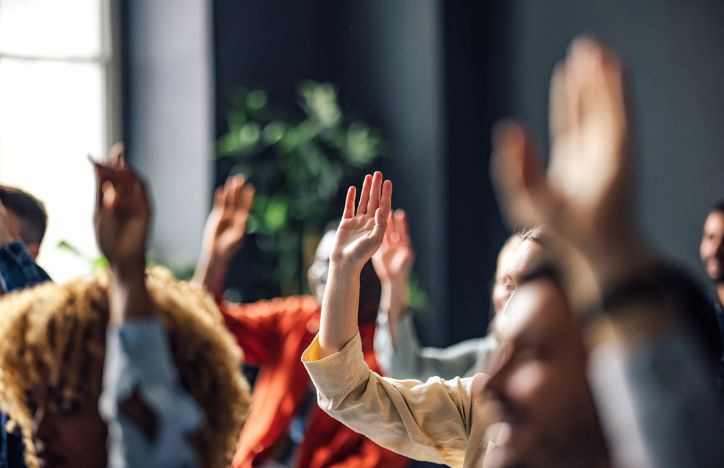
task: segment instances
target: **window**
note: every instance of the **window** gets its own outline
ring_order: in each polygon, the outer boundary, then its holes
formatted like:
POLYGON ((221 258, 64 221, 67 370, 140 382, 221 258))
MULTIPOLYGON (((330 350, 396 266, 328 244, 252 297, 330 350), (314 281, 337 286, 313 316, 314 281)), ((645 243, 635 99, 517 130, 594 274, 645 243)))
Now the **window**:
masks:
POLYGON ((98 158, 104 154, 112 138, 111 67, 110 0, 0 0, 0 182, 20 187, 34 194, 45 202, 49 215, 49 225, 38 262, 58 281, 89 272, 89 262, 59 247, 60 241, 66 241, 91 258, 97 255, 91 220, 94 202, 94 183, 92 169, 87 159, 88 155, 98 158))

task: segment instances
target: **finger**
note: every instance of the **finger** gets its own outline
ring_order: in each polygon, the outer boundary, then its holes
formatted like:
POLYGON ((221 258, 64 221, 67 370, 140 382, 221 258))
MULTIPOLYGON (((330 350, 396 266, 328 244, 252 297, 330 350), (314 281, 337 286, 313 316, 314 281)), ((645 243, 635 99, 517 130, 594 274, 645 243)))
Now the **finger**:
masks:
POLYGON ((224 204, 224 188, 225 187, 221 186, 215 190, 214 195, 214 208, 223 208, 224 204))
POLYGON ((252 207, 255 193, 255 188, 250 185, 245 185, 243 189, 241 200, 241 205, 240 210, 246 213, 250 212, 252 207))
POLYGON ((510 226, 533 226, 541 223, 541 216, 534 203, 531 191, 534 186, 547 183, 538 162, 527 153, 533 152, 522 127, 516 123, 508 121, 496 124, 493 133, 493 155, 491 159, 491 176, 501 210, 510 226))
POLYGON ((376 244, 378 249, 383 239, 388 226, 387 225, 387 221, 390 213, 385 214, 384 209, 380 207, 375 211, 374 216, 375 224, 369 236, 370 240, 376 244))
POLYGON ((392 214, 390 214, 389 216, 388 214, 387 226, 384 235, 383 243, 387 244, 392 242, 392 239, 394 235, 394 223, 392 219, 392 214))
MULTIPOLYGON (((386 179, 382 185, 380 201, 379 201, 378 205, 382 212, 385 219, 388 217, 392 210, 392 182, 386 179)), ((382 179, 382 174, 378 172, 380 180, 382 179)))
POLYGON ((229 210, 233 209, 233 193, 234 185, 233 178, 228 178, 224 186, 223 196, 224 202, 224 210, 229 210))
MULTIPOLYGON (((376 210, 380 205, 380 191, 383 181, 383 177, 381 171, 376 171, 372 177, 371 190, 366 212, 371 215, 375 214, 376 210)), ((388 215, 385 213, 385 217, 388 215)))
POLYGON ((362 190, 357 210, 357 214, 366 214, 368 211, 368 202, 370 197, 370 193, 372 182, 372 175, 367 174, 364 179, 362 187, 362 190))
POLYGON ((567 129, 569 124, 568 122, 569 118, 565 90, 565 67, 564 63, 558 63, 554 69, 550 85, 549 106, 549 124, 551 137, 561 133, 567 129))
POLYGON ((408 229, 407 220, 405 211, 400 209, 395 211, 395 217, 397 224, 396 230, 399 236, 399 241, 405 244, 410 244, 409 230, 408 229))
POLYGON ((243 197, 244 199, 245 177, 242 175, 235 176, 236 187, 234 200, 235 204, 235 209, 240 211, 243 207, 244 203, 243 197))
POLYGON ((122 142, 117 142, 111 146, 108 155, 108 163, 110 167, 118 169, 125 167, 124 152, 124 146, 122 142))
POLYGON ((352 219, 355 215, 354 210, 354 206, 356 195, 356 189, 354 186, 350 186, 347 193, 343 215, 343 219, 352 219))

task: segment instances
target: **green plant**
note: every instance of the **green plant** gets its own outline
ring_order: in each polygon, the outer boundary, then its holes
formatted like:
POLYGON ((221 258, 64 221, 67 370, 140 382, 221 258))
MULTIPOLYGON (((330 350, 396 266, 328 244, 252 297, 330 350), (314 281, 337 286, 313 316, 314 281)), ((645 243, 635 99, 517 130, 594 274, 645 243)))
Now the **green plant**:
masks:
POLYGON ((379 133, 361 120, 346 118, 338 104, 336 88, 330 84, 305 81, 299 85, 297 106, 286 108, 270 105, 266 91, 258 90, 236 90, 231 99, 231 108, 228 114, 228 131, 218 140, 217 156, 233 161, 232 173, 243 173, 256 188, 256 198, 247 228, 262 253, 259 268, 249 264, 259 274, 268 271, 267 281, 276 282, 283 294, 301 293, 305 288, 304 272, 314 240, 319 238, 323 223, 339 215, 344 190, 347 184, 357 183, 360 175, 382 154, 384 145, 379 133))

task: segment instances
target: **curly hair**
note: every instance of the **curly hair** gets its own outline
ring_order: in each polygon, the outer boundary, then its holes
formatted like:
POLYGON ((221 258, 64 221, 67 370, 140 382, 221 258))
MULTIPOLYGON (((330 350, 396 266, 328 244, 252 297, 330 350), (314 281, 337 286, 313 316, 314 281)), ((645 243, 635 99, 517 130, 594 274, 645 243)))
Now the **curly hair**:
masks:
MULTIPOLYGON (((5 296, 0 302, 0 380, 0 408, 10 416, 12 423, 20 426, 26 446, 26 458, 31 466, 37 465, 31 437, 31 416, 25 398, 33 389, 83 390, 97 399, 100 395, 105 354, 106 329, 109 313, 107 292, 108 276, 103 272, 90 279, 77 279, 61 285, 49 283, 5 296)), ((224 326, 223 319, 213 300, 200 288, 185 282, 176 281, 166 270, 156 269, 149 271, 147 286, 157 316, 166 329, 172 354, 183 386, 203 410, 205 425, 191 439, 203 467, 227 466, 250 405, 249 385, 241 374, 242 352, 224 326)))

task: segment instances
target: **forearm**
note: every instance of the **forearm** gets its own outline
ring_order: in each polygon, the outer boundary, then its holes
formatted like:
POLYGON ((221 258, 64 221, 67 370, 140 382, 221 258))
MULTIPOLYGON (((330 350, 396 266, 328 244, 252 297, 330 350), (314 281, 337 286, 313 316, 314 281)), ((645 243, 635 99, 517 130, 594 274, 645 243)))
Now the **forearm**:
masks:
POLYGON ((202 253, 198 261, 192 281, 193 283, 201 285, 211 293, 214 297, 219 297, 223 294, 230 262, 230 259, 222 258, 215 255, 202 253))
POLYGON ((109 292, 110 324, 119 326, 128 320, 148 318, 152 315, 152 308, 145 282, 144 262, 140 261, 127 266, 111 266, 111 275, 109 292))
POLYGON ((407 277, 396 281, 384 281, 381 285, 380 311, 387 313, 387 324, 392 346, 397 346, 398 338, 397 329, 400 322, 406 315, 406 310, 409 304, 409 282, 407 277))
POLYGON ((321 358, 340 351, 358 332, 358 309, 360 289, 360 272, 354 269, 332 264, 329 270, 327 283, 323 300, 320 324, 319 338, 321 358))

